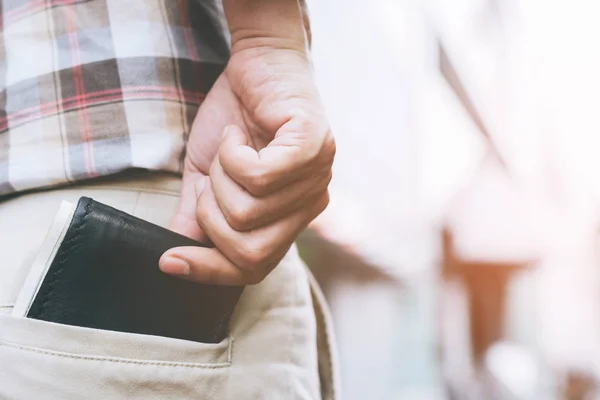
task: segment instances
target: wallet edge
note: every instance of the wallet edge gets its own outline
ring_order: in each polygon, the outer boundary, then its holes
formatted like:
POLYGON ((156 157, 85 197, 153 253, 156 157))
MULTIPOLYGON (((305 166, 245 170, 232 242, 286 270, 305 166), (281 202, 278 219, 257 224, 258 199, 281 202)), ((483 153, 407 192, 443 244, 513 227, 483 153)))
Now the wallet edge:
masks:
POLYGON ((67 232, 74 215, 76 208, 73 203, 63 200, 55 216, 54 220, 37 252, 21 289, 19 293, 11 314, 14 317, 26 317, 37 295, 53 261, 67 232))

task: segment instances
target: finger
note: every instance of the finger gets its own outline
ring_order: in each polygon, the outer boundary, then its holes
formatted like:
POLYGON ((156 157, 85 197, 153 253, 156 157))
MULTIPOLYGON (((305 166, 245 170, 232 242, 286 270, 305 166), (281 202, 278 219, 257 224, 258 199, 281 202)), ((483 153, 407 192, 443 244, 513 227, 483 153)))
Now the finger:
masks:
POLYGON ((326 193, 317 201, 304 208, 298 210, 289 216, 264 227, 247 232, 239 232, 230 227, 220 210, 209 180, 198 202, 197 216, 199 224, 203 230, 219 250, 240 269, 265 275, 285 254, 302 229, 319 214, 323 211, 328 203, 328 194, 326 193))
POLYGON ((269 194, 318 170, 331 167, 335 150, 335 144, 329 130, 321 128, 305 119, 297 118, 292 118, 278 131, 274 140, 258 152, 248 145, 248 136, 238 127, 232 124, 226 128, 226 133, 219 149, 219 158, 222 166, 229 176, 251 193, 257 196, 269 194))
POLYGON ((162 257, 159 262, 159 267, 163 272, 189 280, 201 283, 224 285, 241 285, 254 283, 251 274, 238 268, 229 260, 216 248, 190 247, 179 247, 168 250, 162 257))
POLYGON ((217 157, 213 162, 210 172, 211 185, 216 199, 222 213, 230 226, 237 231, 247 231, 261 227, 292 213, 304 205, 313 202, 326 191, 331 178, 331 171, 325 171, 309 180, 301 180, 274 193, 263 197, 256 197, 251 194, 227 175, 223 169, 217 157))
POLYGON ((180 234, 201 242, 206 240, 206 236, 198 224, 196 217, 196 207, 197 199, 202 190, 207 177, 201 173, 185 172, 182 181, 182 189, 179 204, 176 212, 170 223, 168 228, 180 234))

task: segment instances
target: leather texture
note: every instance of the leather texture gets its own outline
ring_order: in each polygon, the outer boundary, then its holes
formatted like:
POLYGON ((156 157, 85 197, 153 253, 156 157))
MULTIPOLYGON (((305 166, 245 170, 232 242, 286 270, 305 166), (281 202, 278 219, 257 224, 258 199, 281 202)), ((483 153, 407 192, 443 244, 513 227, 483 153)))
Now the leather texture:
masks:
POLYGON ((160 336, 206 343, 218 343, 227 336, 229 321, 244 287, 204 285, 187 281, 164 274, 158 268, 158 259, 169 248, 181 246, 206 246, 188 238, 88 198, 81 196, 67 232, 33 302, 28 314, 29 318, 69 325, 115 331, 160 336))

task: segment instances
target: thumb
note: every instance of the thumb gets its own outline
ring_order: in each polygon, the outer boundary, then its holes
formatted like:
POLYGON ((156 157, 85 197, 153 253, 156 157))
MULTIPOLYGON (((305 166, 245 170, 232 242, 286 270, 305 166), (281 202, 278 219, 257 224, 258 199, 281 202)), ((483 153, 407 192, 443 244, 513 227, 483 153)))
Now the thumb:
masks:
POLYGON ((206 241, 207 237, 197 223, 196 214, 196 208, 197 200, 204 188, 207 176, 200 172, 187 172, 183 174, 181 194, 177 211, 170 223, 168 228, 180 234, 201 242, 206 241))

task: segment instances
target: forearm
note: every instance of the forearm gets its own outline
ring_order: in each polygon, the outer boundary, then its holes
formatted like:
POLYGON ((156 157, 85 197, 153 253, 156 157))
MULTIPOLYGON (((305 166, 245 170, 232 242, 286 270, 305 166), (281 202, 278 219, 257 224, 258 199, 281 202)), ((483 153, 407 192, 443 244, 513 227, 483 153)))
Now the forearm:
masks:
POLYGON ((224 10, 231 34, 232 52, 243 50, 247 48, 266 47, 286 48, 299 51, 306 52, 310 44, 310 28, 305 0, 223 0, 224 10))

